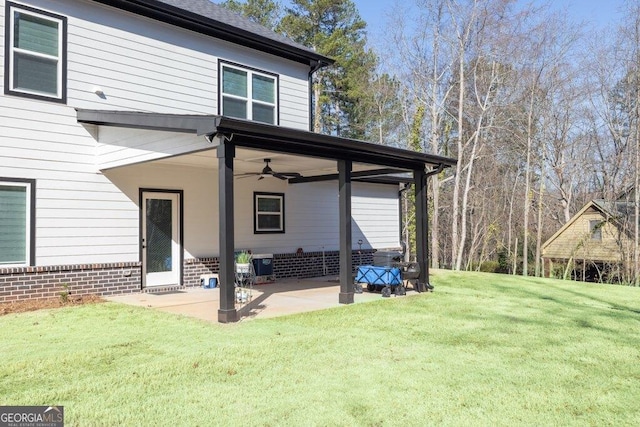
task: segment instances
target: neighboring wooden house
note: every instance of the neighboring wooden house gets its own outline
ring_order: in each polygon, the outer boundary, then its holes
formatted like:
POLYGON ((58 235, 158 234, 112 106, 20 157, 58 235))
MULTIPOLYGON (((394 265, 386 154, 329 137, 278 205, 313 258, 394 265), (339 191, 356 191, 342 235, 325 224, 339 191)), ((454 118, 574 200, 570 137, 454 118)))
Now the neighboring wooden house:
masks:
POLYGON ((632 255, 633 242, 631 232, 633 205, 624 201, 606 202, 602 200, 595 200, 588 203, 550 238, 543 244, 542 251, 543 262, 545 267, 545 275, 550 275, 564 277, 571 277, 577 280, 590 281, 614 281, 619 280, 632 255))
POLYGON ((0 0, 0 43, 4 56, 0 96, 0 302, 35 297, 56 297, 66 284, 71 294, 108 294, 198 286, 201 274, 219 273, 221 294, 219 321, 237 321, 233 292, 233 253, 237 248, 272 253, 277 277, 305 277, 340 273, 340 303, 353 302, 352 251, 361 247, 370 255, 376 249, 400 246, 399 228, 398 173, 408 174, 416 188, 418 258, 423 268, 420 281, 428 282, 426 231, 426 177, 430 171, 456 164, 455 160, 311 132, 310 80, 316 71, 334 61, 206 0, 0 0))

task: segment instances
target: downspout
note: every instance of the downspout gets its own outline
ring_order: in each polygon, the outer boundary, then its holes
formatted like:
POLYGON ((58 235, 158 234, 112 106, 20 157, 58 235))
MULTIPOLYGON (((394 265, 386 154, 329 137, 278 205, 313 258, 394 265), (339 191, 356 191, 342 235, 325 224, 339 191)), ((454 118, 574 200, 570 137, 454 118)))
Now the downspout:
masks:
POLYGON ((407 192, 411 187, 411 183, 404 183, 402 188, 398 191, 399 203, 399 241, 402 248, 404 261, 407 262, 409 261, 407 252, 408 242, 405 241, 403 231, 404 218, 405 202, 404 204, 403 194, 407 192))
MULTIPOLYGON (((425 174, 425 180, 424 185, 427 186, 429 177, 438 174, 442 172, 446 166, 444 163, 440 163, 437 168, 433 169, 425 174)), ((431 285, 429 277, 430 275, 429 269, 430 263, 427 258, 426 267, 426 278, 427 282, 425 284, 427 291, 433 289, 433 285, 431 285)), ((427 235, 427 243, 430 235, 429 233, 428 212, 428 205, 424 208, 427 209, 426 215, 427 221, 427 225, 426 229, 427 235)), ((427 202, 428 200, 428 194, 427 196, 427 202)), ((428 243, 427 245, 427 251, 428 249, 428 243)))
POLYGON ((309 106, 308 110, 309 114, 309 131, 313 132, 315 123, 314 122, 314 116, 313 93, 313 76, 316 71, 330 64, 326 64, 321 61, 312 61, 310 65, 310 70, 308 76, 308 94, 309 106))
MULTIPOLYGON (((399 231, 400 238, 399 240, 402 246, 403 250, 403 256, 405 257, 405 261, 409 261, 406 257, 408 243, 402 239, 404 238, 403 231, 404 209, 402 195, 410 189, 412 185, 411 183, 405 183, 403 187, 399 190, 398 194, 400 202, 399 207, 400 214, 399 217, 400 218, 399 231)), ((431 176, 440 173, 446 167, 444 163, 440 163, 437 168, 430 171, 425 174, 425 180, 427 180, 431 176)), ((425 186, 427 184, 425 181, 425 186)))
POLYGON ((430 171, 425 174, 425 178, 428 179, 430 176, 441 173, 444 169, 447 166, 443 163, 440 163, 437 168, 430 171))

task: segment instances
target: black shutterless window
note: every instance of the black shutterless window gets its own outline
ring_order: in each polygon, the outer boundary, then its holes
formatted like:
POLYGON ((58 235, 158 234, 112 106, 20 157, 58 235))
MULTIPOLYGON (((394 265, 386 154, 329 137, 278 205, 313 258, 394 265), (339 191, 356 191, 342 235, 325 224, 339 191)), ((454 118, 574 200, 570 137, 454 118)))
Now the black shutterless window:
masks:
POLYGON ((6 5, 5 38, 5 93, 13 95, 66 103, 66 33, 67 21, 65 17, 7 1, 6 5))

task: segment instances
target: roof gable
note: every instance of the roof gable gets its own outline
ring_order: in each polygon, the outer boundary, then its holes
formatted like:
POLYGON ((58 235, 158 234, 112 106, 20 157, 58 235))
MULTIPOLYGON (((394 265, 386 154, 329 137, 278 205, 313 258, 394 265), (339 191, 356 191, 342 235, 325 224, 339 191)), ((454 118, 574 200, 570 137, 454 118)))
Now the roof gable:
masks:
POLYGON ((593 200, 589 202, 546 241, 542 245, 543 250, 549 246, 581 217, 590 210, 598 212, 612 224, 630 235, 630 231, 623 226, 624 218, 628 219, 633 226, 634 211, 633 204, 626 202, 615 201, 610 203, 600 199, 598 200, 593 200))
POLYGON ((604 216, 609 216, 610 214, 605 210, 603 206, 592 200, 593 201, 588 202, 584 207, 571 218, 546 241, 543 243, 542 248, 543 250, 550 245, 561 235, 579 219, 582 215, 590 209, 600 212, 604 216))

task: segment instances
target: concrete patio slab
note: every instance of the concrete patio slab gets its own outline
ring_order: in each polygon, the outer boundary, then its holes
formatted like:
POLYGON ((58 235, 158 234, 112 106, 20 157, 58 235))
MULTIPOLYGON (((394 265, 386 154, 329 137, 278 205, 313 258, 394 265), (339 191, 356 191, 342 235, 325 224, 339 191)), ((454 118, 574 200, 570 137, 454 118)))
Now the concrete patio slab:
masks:
MULTIPOLYGON (((309 279, 281 279, 274 283, 255 285, 252 291, 251 300, 246 303, 236 305, 242 321, 250 319, 266 318, 342 306, 338 301, 339 295, 339 285, 335 279, 330 277, 309 279)), ((197 318, 213 322, 218 322, 219 294, 219 289, 187 288, 176 291, 153 293, 137 293, 108 297, 107 300, 122 303, 146 307, 197 318)), ((380 292, 368 292, 365 287, 363 293, 354 295, 354 303, 358 303, 382 299, 380 292)))

